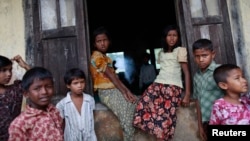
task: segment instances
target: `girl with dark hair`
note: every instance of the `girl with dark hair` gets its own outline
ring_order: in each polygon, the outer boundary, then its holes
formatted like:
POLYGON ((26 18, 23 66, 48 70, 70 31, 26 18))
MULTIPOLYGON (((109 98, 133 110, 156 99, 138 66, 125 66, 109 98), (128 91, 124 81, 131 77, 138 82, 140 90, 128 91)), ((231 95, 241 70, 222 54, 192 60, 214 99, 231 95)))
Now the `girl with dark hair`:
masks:
POLYGON ((13 61, 17 62, 21 67, 27 70, 30 68, 23 60, 20 55, 15 56, 12 60, 4 56, 0 56, 0 141, 7 141, 9 136, 8 131, 9 126, 12 121, 21 113, 21 107, 23 95, 22 94, 21 81, 19 80, 15 80, 13 84, 8 84, 11 80, 12 76, 12 69, 13 61))
POLYGON ((94 85, 94 89, 98 94, 101 102, 105 105, 119 118, 120 124, 123 129, 123 133, 124 141, 133 141, 133 135, 135 130, 132 124, 135 107, 135 103, 137 99, 137 97, 131 93, 131 92, 122 82, 118 77, 115 72, 112 59, 105 55, 111 43, 111 39, 109 33, 107 29, 103 27, 98 27, 93 33, 94 44, 95 50, 92 52, 90 69, 94 85))
POLYGON ((185 47, 180 47, 181 43, 179 29, 174 25, 170 25, 165 28, 163 32, 162 39, 162 51, 159 52, 158 62, 161 66, 160 71, 153 83, 145 90, 137 105, 136 110, 134 117, 133 125, 144 131, 149 133, 155 135, 158 141, 165 141, 169 140, 173 138, 176 125, 177 118, 176 111, 177 107, 180 106, 181 101, 184 106, 187 106, 189 104, 190 90, 190 77, 188 64, 187 59, 187 51, 185 47), (185 95, 183 100, 181 96, 183 88, 182 79, 182 70, 185 76, 185 95))

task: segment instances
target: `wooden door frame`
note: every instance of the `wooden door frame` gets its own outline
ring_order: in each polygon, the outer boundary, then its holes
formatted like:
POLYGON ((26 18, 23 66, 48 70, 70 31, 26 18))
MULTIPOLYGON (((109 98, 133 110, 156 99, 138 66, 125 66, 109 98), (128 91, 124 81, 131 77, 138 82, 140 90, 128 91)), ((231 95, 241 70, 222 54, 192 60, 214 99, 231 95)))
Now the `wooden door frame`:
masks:
MULTIPOLYGON (((191 13, 189 9, 187 9, 188 5, 190 8, 189 4, 189 0, 181 1, 183 0, 176 0, 175 3, 176 14, 177 20, 178 25, 179 23, 180 31, 182 36, 181 39, 184 46, 187 47, 188 51, 189 64, 191 72, 191 77, 194 74, 197 67, 193 59, 192 46, 193 41, 194 43, 194 38, 192 35, 194 34, 192 30, 189 30, 189 32, 187 32, 188 30, 193 28, 191 23, 192 23, 191 13), (185 5, 183 6, 182 4, 184 3, 185 5)), ((227 29, 231 29, 229 16, 227 2, 226 0, 220 0, 221 10, 223 14, 223 23, 224 21, 223 30, 223 34, 229 36, 224 36, 223 40, 228 40, 233 41, 232 34, 231 30, 225 30, 227 29)), ((227 47, 225 51, 226 53, 225 55, 228 63, 231 63, 236 64, 236 58, 234 48, 229 42, 224 42, 226 47, 227 47)))
MULTIPOLYGON (((87 1, 85 0, 75 0, 76 4, 76 8, 75 16, 80 18, 76 18, 76 25, 75 32, 77 35, 77 47, 78 45, 79 67, 80 69, 84 70, 86 77, 86 92, 93 94, 93 87, 91 75, 90 76, 89 64, 90 54, 91 56, 90 47, 89 32, 87 7, 87 1), (81 10, 76 10, 78 9, 83 9, 81 10)), ((39 49, 39 42, 41 38, 41 34, 37 32, 40 31, 41 26, 40 25, 39 20, 39 16, 35 16, 35 15, 39 15, 39 13, 34 13, 39 10, 35 8, 39 7, 37 5, 36 7, 38 0, 22 0, 24 9, 25 27, 25 38, 26 48, 25 53, 26 51, 26 59, 28 63, 32 66, 37 66, 36 62, 38 62, 41 60, 36 60, 36 57, 37 49, 39 49)), ((45 36, 54 36, 49 34, 45 36)), ((58 31, 58 34, 60 34, 60 31, 58 31)))

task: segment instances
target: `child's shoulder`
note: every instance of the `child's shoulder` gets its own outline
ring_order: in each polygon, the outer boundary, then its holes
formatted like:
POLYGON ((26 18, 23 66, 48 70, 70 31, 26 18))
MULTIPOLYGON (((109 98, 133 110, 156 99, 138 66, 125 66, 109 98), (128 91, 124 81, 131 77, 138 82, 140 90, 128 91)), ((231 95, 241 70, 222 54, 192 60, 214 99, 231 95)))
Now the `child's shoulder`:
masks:
POLYGON ((10 126, 15 126, 16 127, 20 126, 21 127, 29 123, 30 122, 28 114, 24 111, 22 112, 12 121, 10 126))
POLYGON ((92 56, 102 56, 104 54, 99 51, 96 50, 92 52, 92 56))
POLYGON ((60 103, 66 103, 69 99, 67 94, 66 96, 60 99, 57 104, 60 103))
POLYGON ((94 97, 92 95, 85 93, 84 94, 84 98, 87 100, 94 100, 94 97))

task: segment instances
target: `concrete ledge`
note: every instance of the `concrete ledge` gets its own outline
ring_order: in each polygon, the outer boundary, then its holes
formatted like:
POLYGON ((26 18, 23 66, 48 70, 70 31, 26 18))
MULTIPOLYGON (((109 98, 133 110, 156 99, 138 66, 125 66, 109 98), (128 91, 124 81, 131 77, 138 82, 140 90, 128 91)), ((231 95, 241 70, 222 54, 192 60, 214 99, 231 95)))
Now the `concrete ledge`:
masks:
POLYGON ((107 108, 107 107, 100 103, 97 103, 96 105, 96 109, 94 112, 95 127, 95 131, 97 136, 97 140, 100 141, 123 141, 123 132, 118 119, 112 112, 112 111, 107 108))

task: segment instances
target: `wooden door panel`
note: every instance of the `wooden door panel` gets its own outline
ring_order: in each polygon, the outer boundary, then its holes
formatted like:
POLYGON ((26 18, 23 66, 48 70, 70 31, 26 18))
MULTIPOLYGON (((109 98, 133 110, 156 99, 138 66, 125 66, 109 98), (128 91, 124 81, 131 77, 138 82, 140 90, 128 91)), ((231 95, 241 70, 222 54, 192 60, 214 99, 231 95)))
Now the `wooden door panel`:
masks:
POLYGON ((51 72, 52 72, 55 79, 55 86, 56 90, 55 95, 61 96, 66 94, 65 91, 66 89, 64 84, 63 77, 66 71, 67 70, 71 68, 78 67, 79 61, 78 63, 77 57, 78 59, 78 53, 76 42, 76 38, 72 37, 73 38, 63 38, 44 40, 42 41, 43 53, 43 58, 41 58, 43 61, 42 67, 43 65, 45 68, 49 68, 51 72))
POLYGON ((207 38, 211 40, 214 46, 216 52, 215 61, 222 64, 225 63, 236 63, 236 59, 235 57, 232 37, 227 6, 226 0, 218 0, 218 6, 219 8, 218 15, 208 15, 208 8, 206 4, 207 1, 203 0, 199 0, 202 4, 202 9, 203 15, 196 17, 192 17, 191 10, 190 0, 177 0, 175 5, 179 6, 180 12, 177 12, 179 18, 178 20, 183 23, 179 23, 181 29, 182 39, 187 42, 183 44, 188 48, 190 61, 191 75, 193 76, 197 68, 196 64, 194 63, 192 51, 192 44, 197 40, 201 38, 207 38))
POLYGON ((226 61, 227 61, 227 57, 225 53, 225 49, 224 46, 225 46, 223 38, 223 32, 222 25, 220 24, 214 24, 216 25, 211 25, 195 26, 194 29, 194 37, 195 39, 204 38, 209 38, 213 43, 214 49, 216 53, 216 56, 215 61, 218 63, 222 63, 226 61))
POLYGON ((74 67, 78 67, 84 71, 86 75, 86 92, 92 94, 93 89, 92 86, 92 81, 88 67, 90 56, 88 28, 86 20, 87 16, 86 1, 84 0, 61 1, 57 0, 52 1, 50 0, 43 1, 41 0, 32 0, 33 17, 34 31, 35 42, 34 57, 34 64, 37 66, 42 66, 50 70, 53 74, 55 78, 55 91, 56 89, 55 97, 56 99, 66 95, 67 90, 63 81, 63 77, 66 71, 67 70, 74 67), (48 10, 53 11, 55 13, 52 17, 48 11, 48 10), (50 7, 50 3, 54 3, 54 5, 50 7), (51 28, 44 28, 46 27, 53 27, 51 28), (56 26, 49 26, 54 25, 56 26))

